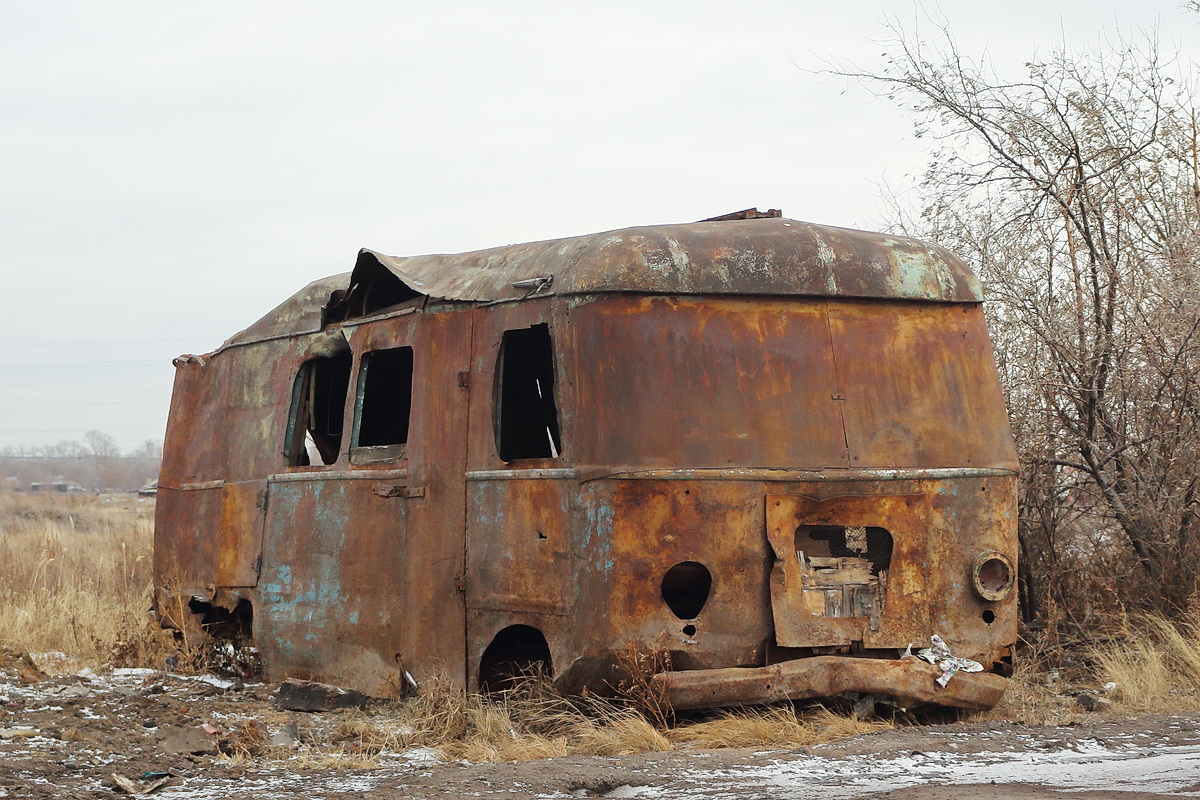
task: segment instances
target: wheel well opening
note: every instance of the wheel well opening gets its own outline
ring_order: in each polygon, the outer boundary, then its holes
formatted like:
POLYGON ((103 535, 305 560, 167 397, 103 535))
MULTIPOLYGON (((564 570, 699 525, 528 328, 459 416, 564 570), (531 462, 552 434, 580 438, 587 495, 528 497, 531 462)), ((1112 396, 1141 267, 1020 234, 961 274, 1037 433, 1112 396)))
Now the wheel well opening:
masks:
POLYGON ((531 626, 520 624, 507 627, 498 632, 485 650, 480 662, 479 677, 480 692, 491 693, 513 689, 524 680, 541 677, 548 679, 553 677, 552 660, 547 640, 541 631, 531 626))

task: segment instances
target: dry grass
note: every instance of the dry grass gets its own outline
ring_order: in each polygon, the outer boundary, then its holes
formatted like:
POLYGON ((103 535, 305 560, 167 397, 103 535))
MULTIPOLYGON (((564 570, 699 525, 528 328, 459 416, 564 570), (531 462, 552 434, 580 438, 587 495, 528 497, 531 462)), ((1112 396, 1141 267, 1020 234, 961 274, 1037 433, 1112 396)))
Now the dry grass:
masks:
POLYGON ((1173 623, 1161 617, 1143 616, 1126 621, 1106 646, 1096 650, 1093 655, 1098 681, 1116 684, 1110 696, 1121 709, 1136 712, 1175 711, 1200 709, 1200 633, 1192 626, 1173 623))
POLYGON ((546 685, 532 680, 516 690, 494 697, 468 694, 444 681, 428 681, 417 697, 387 713, 348 715, 339 726, 333 741, 345 751, 372 756, 420 746, 437 749, 444 757, 487 763, 530 760, 567 755, 619 756, 642 752, 672 749, 670 741, 637 711, 592 698, 563 698, 550 692, 546 685))
POLYGON ((68 655, 50 668, 67 669, 81 665, 160 666, 173 647, 170 635, 160 630, 148 612, 151 596, 152 504, 126 500, 107 501, 97 497, 0 492, 0 645, 32 653, 58 652, 68 655))
POLYGON ((672 742, 688 748, 705 748, 775 746, 809 746, 849 737, 885 730, 893 727, 893 721, 880 719, 866 720, 833 712, 821 706, 802 713, 790 705, 769 707, 755 707, 723 712, 711 719, 669 730, 667 735, 672 742))
POLYGON ((1049 680, 1049 673, 1039 671, 1032 661, 1019 661, 998 706, 974 717, 983 720, 1010 720, 1029 725, 1057 724, 1066 717, 1080 712, 1073 696, 1064 693, 1065 688, 1060 682, 1049 680))
POLYGON ((418 697, 385 713, 347 713, 326 747, 315 746, 312 753, 325 752, 330 763, 352 756, 343 766, 420 746, 436 749, 443 757, 482 763, 525 761, 558 756, 622 756, 636 753, 704 748, 812 745, 891 728, 892 721, 856 719, 818 707, 802 713, 789 706, 741 709, 722 713, 707 720, 670 728, 657 728, 636 710, 596 698, 561 698, 549 692, 544 684, 528 683, 520 689, 495 698, 467 694, 443 681, 427 683, 418 697))

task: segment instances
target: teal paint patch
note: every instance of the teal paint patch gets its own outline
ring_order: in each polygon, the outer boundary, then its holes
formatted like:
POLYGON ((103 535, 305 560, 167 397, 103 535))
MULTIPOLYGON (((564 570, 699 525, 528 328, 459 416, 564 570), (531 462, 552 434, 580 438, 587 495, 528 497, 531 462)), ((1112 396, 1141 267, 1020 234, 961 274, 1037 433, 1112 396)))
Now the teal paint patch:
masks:
POLYGON ((470 516, 474 521, 483 526, 502 528, 505 520, 502 498, 497 496, 503 488, 487 480, 476 484, 470 496, 470 516))
POLYGON ((895 279, 892 283, 892 287, 898 296, 916 298, 940 295, 940 283, 938 279, 938 270, 939 264, 926 253, 911 253, 900 250, 893 250, 896 268, 895 279))
POLYGON ((350 517, 346 482, 304 481, 273 486, 271 496, 271 523, 264 546, 263 581, 261 585, 257 625, 285 663, 303 663, 312 659, 316 648, 329 638, 336 638, 341 625, 357 623, 357 613, 347 615, 344 609, 350 597, 341 586, 341 561, 350 517), (304 530, 312 538, 307 547, 297 547, 293 531, 304 530))
POLYGON ((598 568, 607 578, 615 569, 615 561, 612 556, 614 511, 612 506, 606 503, 598 505, 589 504, 584 507, 586 522, 582 532, 581 551, 583 562, 594 569, 598 568))

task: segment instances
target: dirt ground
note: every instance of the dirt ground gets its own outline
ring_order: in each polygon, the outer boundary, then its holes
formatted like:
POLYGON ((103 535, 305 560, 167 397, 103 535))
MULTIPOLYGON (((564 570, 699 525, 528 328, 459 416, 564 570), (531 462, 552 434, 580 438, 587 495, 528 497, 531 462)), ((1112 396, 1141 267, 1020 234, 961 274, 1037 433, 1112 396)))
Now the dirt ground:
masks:
POLYGON ((211 677, 188 677, 146 670, 123 670, 25 683, 20 663, 0 663, 0 798, 99 798, 123 793, 117 785, 124 778, 128 787, 161 798, 412 798, 768 798, 893 798, 907 800, 970 800, 974 798, 1134 798, 1200 796, 1200 713, 1125 718, 1110 711, 1088 715, 1067 727, 1036 727, 994 722, 900 727, 812 748, 651 753, 617 758, 564 758, 500 765, 442 761, 431 749, 413 748, 380 753, 371 768, 354 767, 352 758, 316 760, 306 741, 333 742, 340 725, 357 712, 304 713, 281 710, 271 702, 272 686, 237 684, 211 677), (249 732, 277 739, 270 761, 237 755, 249 732))

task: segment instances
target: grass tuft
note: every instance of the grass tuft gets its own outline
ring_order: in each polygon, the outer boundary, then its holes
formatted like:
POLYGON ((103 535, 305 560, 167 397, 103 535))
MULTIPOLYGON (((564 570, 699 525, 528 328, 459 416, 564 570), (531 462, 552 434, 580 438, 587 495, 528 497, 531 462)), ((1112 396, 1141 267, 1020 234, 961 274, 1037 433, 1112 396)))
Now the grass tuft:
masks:
POLYGON ((1110 697, 1123 710, 1141 712, 1192 710, 1200 709, 1200 634, 1191 625, 1177 624, 1159 616, 1142 616, 1126 621, 1107 645, 1094 651, 1093 656, 1099 681, 1116 684, 1110 697))
POLYGON ((772 746, 809 746, 892 728, 893 722, 881 719, 866 720, 836 713, 821 706, 806 712, 799 712, 791 705, 765 707, 752 707, 720 712, 715 717, 669 730, 666 734, 673 743, 690 748, 705 748, 772 746))

